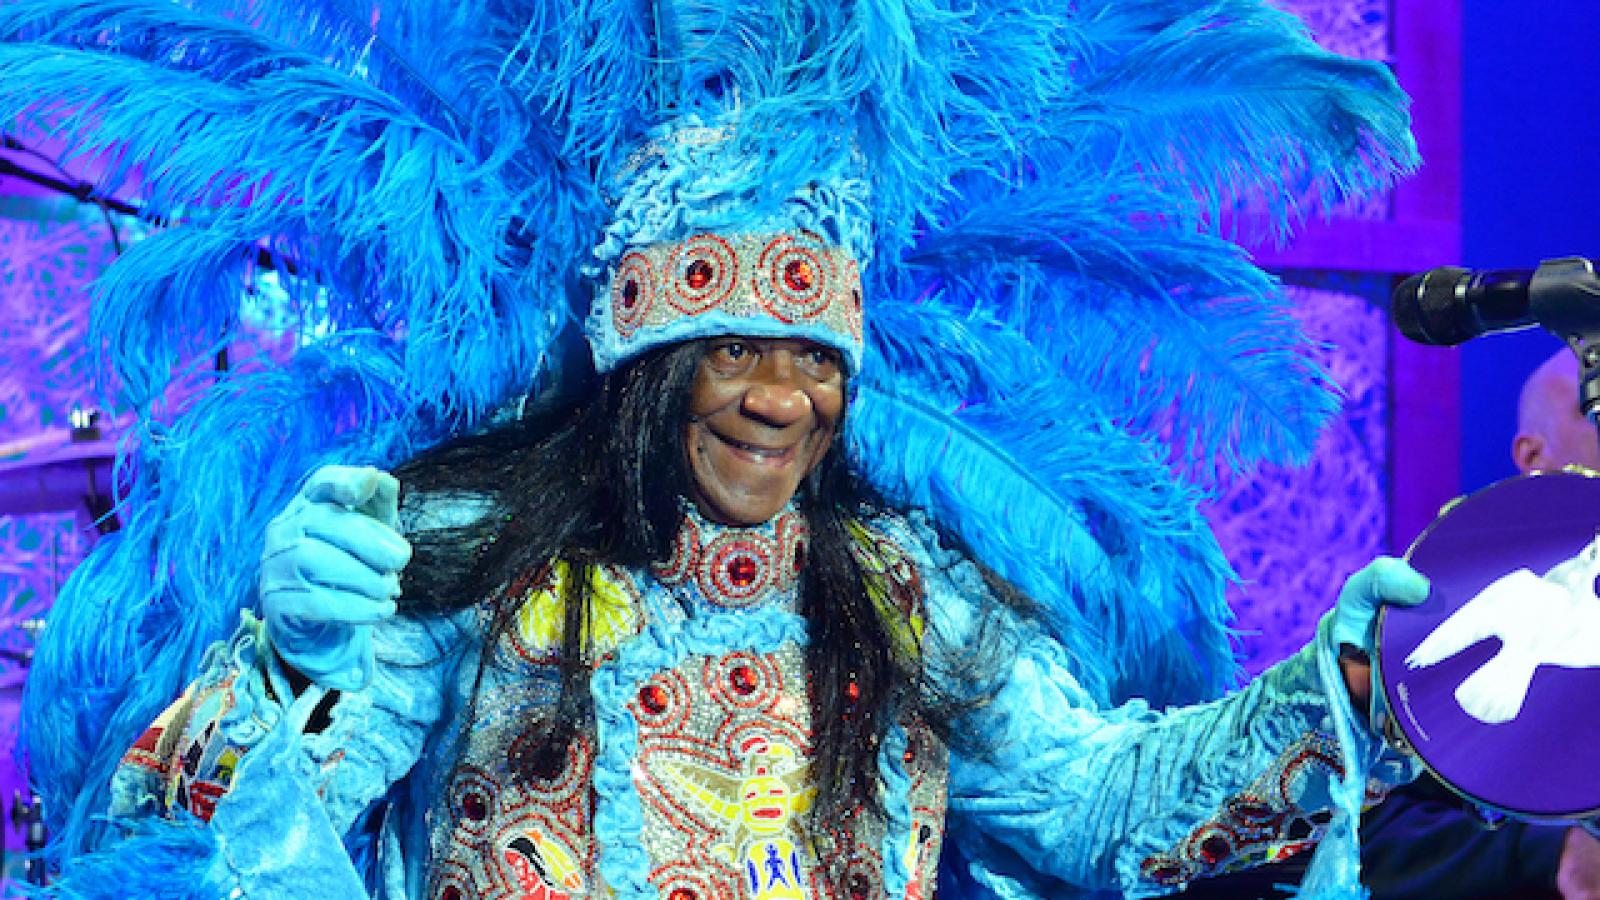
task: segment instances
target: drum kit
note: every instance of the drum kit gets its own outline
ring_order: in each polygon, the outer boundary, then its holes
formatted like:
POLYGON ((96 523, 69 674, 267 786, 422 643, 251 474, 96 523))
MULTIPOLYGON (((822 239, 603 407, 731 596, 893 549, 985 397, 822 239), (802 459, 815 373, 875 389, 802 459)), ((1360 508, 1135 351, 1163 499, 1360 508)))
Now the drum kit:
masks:
MULTIPOLYGON (((71 515, 81 529, 98 535, 116 530, 115 499, 117 495, 114 464, 116 440, 102 432, 98 414, 74 412, 71 428, 44 432, 0 444, 0 516, 71 515)), ((46 884, 44 865, 36 852, 44 847, 46 836, 39 797, 16 791, 9 809, 10 824, 20 833, 29 856, 22 876, 27 883, 38 885, 46 884)), ((31 661, 32 648, 43 625, 42 619, 31 617, 13 624, 25 640, 0 646, 0 657, 24 671, 31 661)), ((16 696, 7 700, 15 708, 16 696)))

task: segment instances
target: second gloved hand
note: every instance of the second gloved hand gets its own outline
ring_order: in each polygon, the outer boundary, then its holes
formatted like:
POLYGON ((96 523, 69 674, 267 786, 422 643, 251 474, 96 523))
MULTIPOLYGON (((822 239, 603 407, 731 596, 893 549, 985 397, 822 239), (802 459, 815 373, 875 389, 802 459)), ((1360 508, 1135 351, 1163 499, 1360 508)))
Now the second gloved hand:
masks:
POLYGON ((373 664, 371 625, 393 615, 400 592, 399 574, 411 556, 410 546, 396 529, 399 484, 391 475, 370 467, 325 466, 313 473, 290 504, 268 525, 260 570, 260 596, 268 638, 281 660, 310 680, 332 690, 358 690, 370 680, 373 664))
POLYGON ((1349 578, 1341 589, 1334 612, 1332 635, 1335 653, 1343 645, 1349 645, 1370 658, 1375 648, 1377 611, 1383 603, 1412 606, 1422 603, 1428 596, 1429 581, 1403 560, 1391 557, 1378 557, 1349 578))

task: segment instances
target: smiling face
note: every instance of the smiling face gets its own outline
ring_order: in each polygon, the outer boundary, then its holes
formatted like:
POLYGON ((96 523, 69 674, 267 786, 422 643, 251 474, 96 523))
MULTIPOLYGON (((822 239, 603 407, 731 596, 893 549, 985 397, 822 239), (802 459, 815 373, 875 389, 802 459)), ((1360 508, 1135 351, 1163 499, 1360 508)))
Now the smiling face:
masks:
POLYGON ((837 352, 821 344, 799 339, 725 337, 710 341, 692 385, 685 446, 693 482, 693 499, 703 516, 723 524, 748 526, 765 522, 781 511, 795 494, 804 478, 829 452, 843 410, 845 381, 837 352))

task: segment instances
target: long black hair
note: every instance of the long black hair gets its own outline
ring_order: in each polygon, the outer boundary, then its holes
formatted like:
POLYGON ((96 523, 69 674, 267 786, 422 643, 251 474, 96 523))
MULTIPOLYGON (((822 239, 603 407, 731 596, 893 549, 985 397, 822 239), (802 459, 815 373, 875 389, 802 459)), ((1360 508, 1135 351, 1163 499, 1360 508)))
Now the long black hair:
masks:
MULTIPOLYGON (((434 450, 400 467, 396 473, 409 493, 469 493, 489 500, 493 513, 469 525, 412 534, 415 556, 405 575, 402 611, 416 616, 486 603, 492 616, 482 644, 488 654, 510 627, 524 592, 508 589, 557 561, 567 563, 559 700, 542 742, 515 762, 522 779, 552 776, 569 742, 591 715, 588 679, 594 659, 585 641, 592 570, 603 563, 637 567, 668 559, 692 480, 682 440, 691 387, 705 350, 703 341, 658 349, 597 380, 579 402, 434 450)), ((873 516, 883 505, 850 471, 837 447, 805 478, 796 500, 812 535, 799 591, 810 634, 807 656, 814 731, 812 772, 818 792, 815 812, 826 821, 855 807, 874 804, 878 748, 895 707, 913 711, 924 703, 917 687, 920 662, 900 651, 870 594, 848 522, 873 516)))

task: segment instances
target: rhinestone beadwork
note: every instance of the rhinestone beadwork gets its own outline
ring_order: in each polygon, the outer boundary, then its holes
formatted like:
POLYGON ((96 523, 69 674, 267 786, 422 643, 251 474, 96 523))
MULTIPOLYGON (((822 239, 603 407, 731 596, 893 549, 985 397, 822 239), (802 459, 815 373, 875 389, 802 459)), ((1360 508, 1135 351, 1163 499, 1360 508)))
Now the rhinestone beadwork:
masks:
POLYGON ((705 288, 710 282, 714 273, 712 266, 707 261, 698 259, 690 263, 686 268, 685 279, 690 288, 697 290, 705 288))
POLYGON ((669 701, 667 691, 658 684, 649 684, 640 689, 639 700, 641 707, 651 714, 660 714, 666 709, 669 701))
POLYGON ((758 564, 754 559, 748 556, 738 556, 731 560, 727 565, 728 576, 731 583, 737 587, 744 588, 754 583, 758 573, 758 564))
POLYGON ((735 692, 745 696, 754 692, 759 685, 758 679, 754 670, 748 666, 741 665, 732 669, 729 674, 729 681, 735 692))
POLYGON ((791 291, 802 292, 809 290, 815 282, 815 274, 812 265, 804 260, 795 260, 788 263, 785 267, 783 275, 785 284, 791 291))

